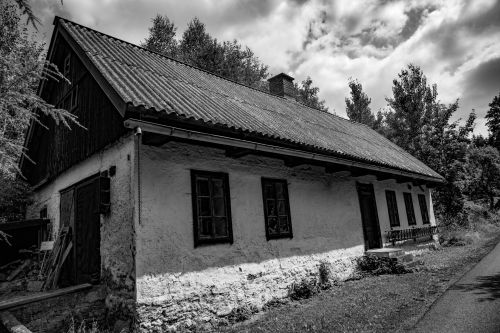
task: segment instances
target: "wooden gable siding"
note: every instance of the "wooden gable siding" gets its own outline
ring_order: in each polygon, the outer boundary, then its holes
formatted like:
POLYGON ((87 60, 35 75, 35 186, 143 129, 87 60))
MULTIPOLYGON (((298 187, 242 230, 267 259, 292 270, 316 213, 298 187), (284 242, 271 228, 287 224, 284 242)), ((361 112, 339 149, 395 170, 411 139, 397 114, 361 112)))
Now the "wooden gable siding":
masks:
POLYGON ((42 91, 42 97, 49 103, 69 110, 78 117, 78 121, 84 128, 72 124, 70 130, 62 124, 57 125, 53 119, 42 115, 40 119, 45 128, 39 124, 34 125, 33 132, 27 143, 27 154, 34 164, 26 158, 21 169, 31 185, 35 185, 45 180, 52 179, 63 171, 93 154, 114 141, 124 134, 126 130, 123 126, 123 120, 119 113, 77 56, 62 37, 58 36, 54 44, 53 56, 52 60, 63 73, 65 59, 70 54, 70 70, 69 77, 71 84, 64 82, 46 81, 42 91), (75 88, 77 100, 76 108, 71 108, 69 100, 75 88))

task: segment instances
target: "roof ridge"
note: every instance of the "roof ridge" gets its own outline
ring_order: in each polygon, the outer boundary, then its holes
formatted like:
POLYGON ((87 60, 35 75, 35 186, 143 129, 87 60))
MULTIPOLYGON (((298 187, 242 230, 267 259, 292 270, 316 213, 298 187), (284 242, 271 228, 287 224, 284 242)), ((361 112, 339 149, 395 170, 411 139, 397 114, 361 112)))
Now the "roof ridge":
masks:
POLYGON ((327 114, 333 117, 341 119, 343 121, 347 121, 355 124, 366 125, 352 120, 347 118, 342 117, 334 113, 317 109, 305 104, 301 103, 294 99, 292 100, 284 98, 242 83, 236 81, 187 63, 178 59, 171 57, 155 51, 150 50, 146 48, 105 33, 89 27, 83 25, 62 17, 56 15, 54 21, 60 20, 76 25, 80 27, 94 32, 112 39, 122 43, 128 44, 141 50, 165 58, 169 60, 194 69, 233 83, 259 92, 273 97, 286 102, 299 104, 299 105, 310 109, 315 111, 327 114))

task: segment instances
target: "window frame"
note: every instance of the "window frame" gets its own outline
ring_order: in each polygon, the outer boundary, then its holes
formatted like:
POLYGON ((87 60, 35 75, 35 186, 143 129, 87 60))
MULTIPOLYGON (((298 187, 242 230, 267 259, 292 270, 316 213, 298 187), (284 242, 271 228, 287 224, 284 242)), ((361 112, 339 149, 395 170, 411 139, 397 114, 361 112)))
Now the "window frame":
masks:
POLYGON ((69 74, 70 76, 71 70, 71 53, 70 53, 64 58, 63 65, 63 76, 68 79, 69 74))
POLYGON ((77 84, 71 89, 70 94, 70 110, 68 111, 72 111, 78 107, 78 84, 77 84))
MULTIPOLYGON (((266 239, 268 241, 274 239, 293 238, 292 219, 291 220, 290 205, 288 186, 288 183, 286 179, 282 179, 262 177, 261 182, 262 195, 264 216, 266 239), (272 183, 274 187, 276 183, 280 183, 283 185, 283 189, 285 204, 285 211, 287 215, 288 219, 288 226, 289 232, 285 233, 278 232, 278 234, 269 234, 269 225, 268 220, 269 216, 267 206, 267 199, 265 191, 265 185, 268 183, 272 183)), ((277 215, 278 219, 278 227, 279 225, 279 215, 277 215)), ((274 200, 278 200, 276 196, 275 196, 274 200)))
POLYGON ((418 198, 420 210, 421 215, 423 224, 425 225, 429 224, 430 226, 430 220, 429 211, 427 206, 427 202, 425 194, 418 194, 418 198), (425 219, 423 212, 425 211, 425 219), (422 202, 424 206, 423 208, 422 206, 422 202))
POLYGON ((199 170, 191 169, 191 191, 193 215, 193 230, 194 246, 195 248, 201 245, 220 244, 228 243, 233 245, 233 237, 230 199, 229 178, 228 173, 199 170), (200 238, 199 232, 198 209, 198 202, 197 185, 196 181, 199 176, 203 177, 214 178, 219 178, 223 180, 224 201, 226 210, 227 230, 229 234, 225 237, 200 238))
POLYGON ((412 192, 403 192, 403 196, 407 218, 408 226, 416 226, 417 224, 415 211, 413 203, 413 197, 411 193, 412 192), (410 216, 412 219, 412 223, 410 223, 410 216), (407 206, 410 205, 411 207, 407 206))
POLYGON ((396 191, 392 190, 385 190, 386 201, 388 212, 389 219, 389 223, 391 228, 397 227, 401 227, 401 224, 399 216, 397 201, 396 191), (389 193, 391 193, 391 196, 394 195, 394 211, 392 215, 391 213, 391 206, 389 202, 389 193), (394 216, 395 220, 394 222, 392 216, 394 216), (397 224, 392 223, 397 221, 397 224))

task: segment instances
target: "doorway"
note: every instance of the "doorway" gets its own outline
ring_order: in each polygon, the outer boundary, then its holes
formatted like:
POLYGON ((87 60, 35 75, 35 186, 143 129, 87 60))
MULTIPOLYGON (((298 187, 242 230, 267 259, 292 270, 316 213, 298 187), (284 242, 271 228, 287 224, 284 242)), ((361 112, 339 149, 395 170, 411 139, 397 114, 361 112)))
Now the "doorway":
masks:
POLYGON ((100 224, 99 201, 99 175, 95 175, 61 191, 60 212, 60 217, 61 227, 69 227, 72 237, 73 246, 69 258, 65 263, 63 267, 61 284, 68 285, 87 283, 97 284, 100 280, 100 266, 101 262, 100 253, 100 224))
POLYGON ((382 246, 381 236, 378 218, 376 203, 373 186, 372 184, 367 184, 357 183, 357 188, 360 206, 362 221, 365 244, 365 249, 367 250, 377 248, 381 248, 382 246))

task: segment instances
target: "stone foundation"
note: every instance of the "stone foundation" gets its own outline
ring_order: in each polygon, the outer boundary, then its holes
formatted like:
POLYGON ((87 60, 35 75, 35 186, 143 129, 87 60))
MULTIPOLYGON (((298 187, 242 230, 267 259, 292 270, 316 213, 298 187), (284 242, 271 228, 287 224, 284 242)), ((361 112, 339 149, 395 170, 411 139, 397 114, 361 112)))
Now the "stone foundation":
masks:
POLYGON ((290 286, 295 282, 299 282, 303 279, 318 279, 320 263, 324 263, 330 269, 330 281, 342 281, 351 275, 355 266, 355 259, 364 252, 362 246, 346 250, 338 250, 325 253, 269 260, 265 262, 244 264, 226 267, 208 269, 200 272, 193 272, 182 274, 169 274, 143 277, 139 283, 139 289, 143 294, 162 295, 154 297, 146 297, 139 301, 137 310, 139 322, 139 328, 141 332, 163 332, 168 331, 198 329, 212 330, 220 326, 224 326, 229 324, 228 316, 240 309, 251 309, 255 311, 260 311, 270 302, 288 297, 290 286))

